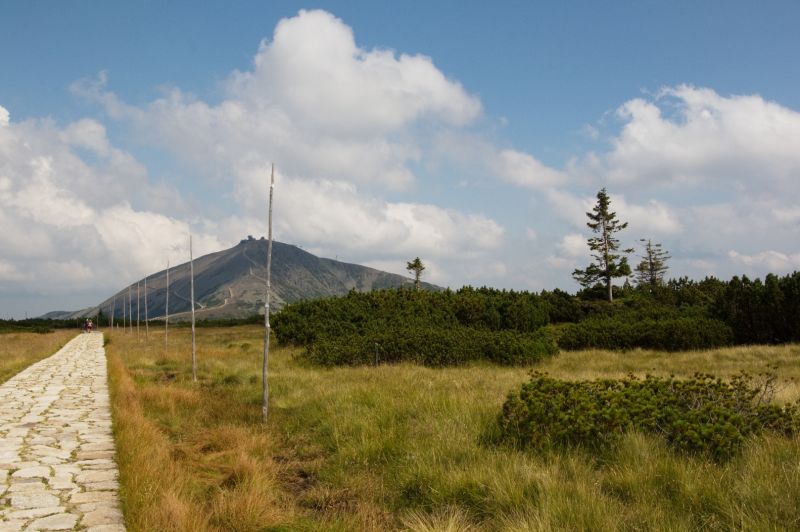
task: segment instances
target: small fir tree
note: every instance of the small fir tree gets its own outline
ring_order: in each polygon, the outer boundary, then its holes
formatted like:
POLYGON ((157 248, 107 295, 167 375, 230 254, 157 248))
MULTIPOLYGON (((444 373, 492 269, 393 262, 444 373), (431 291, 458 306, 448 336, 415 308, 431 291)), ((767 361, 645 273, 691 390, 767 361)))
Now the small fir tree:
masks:
POLYGON ((409 272, 414 274, 415 280, 415 289, 418 290, 420 289, 420 280, 422 273, 425 269, 425 267, 423 263, 419 257, 416 257, 413 261, 409 261, 406 268, 409 272))
POLYGON ((632 253, 633 249, 619 249, 619 240, 614 238, 614 234, 626 228, 628 224, 617 220, 615 212, 610 211, 610 199, 604 187, 597 193, 597 202, 592 211, 585 213, 590 220, 586 225, 599 236, 590 237, 587 242, 594 260, 585 270, 575 269, 572 277, 585 288, 589 287, 601 281, 605 284, 608 302, 613 300, 612 279, 620 277, 626 277, 631 275, 631 269, 624 254, 632 253))
POLYGON ((663 250, 660 243, 652 243, 650 239, 639 239, 645 245, 645 254, 641 257, 642 261, 635 267, 637 284, 641 286, 648 285, 646 286, 655 287, 663 284, 665 274, 668 269, 666 263, 671 257, 667 252, 663 250))

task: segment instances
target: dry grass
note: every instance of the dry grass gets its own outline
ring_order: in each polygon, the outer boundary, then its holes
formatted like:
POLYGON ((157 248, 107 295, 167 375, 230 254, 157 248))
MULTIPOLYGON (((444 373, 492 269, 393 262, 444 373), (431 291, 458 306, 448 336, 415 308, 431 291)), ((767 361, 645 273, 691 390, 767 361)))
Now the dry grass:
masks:
MULTIPOLYGON (((477 365, 463 368, 433 369, 410 365, 322 369, 305 366, 294 358, 295 349, 274 349, 271 360, 271 419, 265 428, 260 421, 260 365, 262 332, 259 327, 199 330, 199 384, 190 383, 188 332, 182 329, 170 333, 176 348, 167 356, 156 334, 148 345, 116 332, 109 350, 126 517, 130 530, 613 530, 776 529, 800 527, 800 441, 773 437, 754 438, 736 460, 720 465, 673 453, 659 439, 631 433, 615 450, 601 457, 578 451, 540 455, 484 444, 507 393, 527 380, 528 369, 477 365)), ((800 346, 742 348, 675 354, 640 351, 621 353, 593 351, 563 353, 536 368, 562 378, 595 378, 647 373, 689 375, 699 371, 731 376, 743 369, 757 373, 777 364, 784 400, 800 398, 795 379, 800 375, 800 346)))
POLYGON ((240 531, 261 530, 294 521, 294 508, 284 496, 278 480, 282 468, 272 460, 274 447, 264 426, 258 422, 259 409, 250 393, 236 394, 236 373, 219 373, 226 359, 235 365, 234 357, 228 357, 225 350, 203 350, 206 360, 201 366, 199 383, 192 383, 180 348, 186 346, 186 335, 178 331, 172 334, 177 349, 166 356, 156 342, 137 342, 135 335, 115 333, 108 347, 114 427, 119 453, 123 505, 128 530, 211 531, 240 531))
POLYGON ((62 329, 47 333, 17 332, 0 334, 0 383, 4 382, 28 366, 53 354, 79 333, 73 329, 66 330, 62 329))

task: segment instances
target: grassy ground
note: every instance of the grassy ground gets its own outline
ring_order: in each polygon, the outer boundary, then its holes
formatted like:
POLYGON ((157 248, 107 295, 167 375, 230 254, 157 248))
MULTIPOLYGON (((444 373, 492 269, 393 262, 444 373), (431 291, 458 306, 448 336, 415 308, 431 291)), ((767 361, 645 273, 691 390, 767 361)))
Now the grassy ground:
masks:
MULTIPOLYGON (((800 441, 768 437, 753 439, 738 458, 723 466, 671 453, 658 439, 631 433, 614 451, 600 457, 577 451, 538 455, 481 443, 498 412, 508 392, 527 380, 527 369, 480 366, 437 370, 408 365, 320 370, 299 364, 292 349, 273 349, 270 369, 271 403, 269 424, 260 424, 260 368, 262 332, 259 326, 198 330, 198 383, 192 383, 187 329, 170 331, 171 349, 165 355, 162 335, 153 332, 149 343, 125 333, 112 333, 108 351, 126 518, 129 530, 663 530, 791 529, 800 527, 800 441)), ((561 378, 590 378, 638 373, 688 375, 700 371, 730 376, 743 369, 757 373, 773 363, 782 379, 781 401, 800 398, 800 346, 742 348, 678 354, 635 351, 624 353, 589 351, 562 354, 537 367, 561 378)))
POLYGON ((23 332, 5 333, 0 335, 0 383, 3 383, 31 364, 48 357, 56 352, 80 331, 60 329, 52 332, 39 334, 30 332, 23 332))

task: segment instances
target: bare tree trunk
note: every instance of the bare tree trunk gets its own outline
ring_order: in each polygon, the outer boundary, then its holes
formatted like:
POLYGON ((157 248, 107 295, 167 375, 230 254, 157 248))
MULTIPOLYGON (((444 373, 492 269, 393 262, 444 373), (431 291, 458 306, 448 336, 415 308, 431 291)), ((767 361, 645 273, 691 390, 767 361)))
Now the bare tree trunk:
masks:
POLYGON ((116 309, 116 294, 114 294, 113 299, 112 306, 112 310, 110 320, 110 328, 113 333, 114 327, 114 316, 116 309))
POLYGON ((189 239, 190 263, 190 284, 191 312, 192 322, 191 326, 192 336, 192 374, 193 382, 197 382, 196 359, 196 347, 195 314, 194 278, 193 271, 193 262, 192 239, 191 233, 189 239))
POLYGON ((170 270, 169 259, 167 263, 166 278, 166 290, 165 313, 165 357, 168 353, 168 335, 169 313, 169 268, 170 270))
POLYGON ((609 302, 613 302, 613 292, 612 281, 611 277, 607 277, 606 281, 607 287, 607 297, 609 302))
POLYGON ((270 334, 271 330, 270 321, 271 281, 272 232, 273 193, 274 187, 274 163, 271 170, 271 180, 269 190, 268 231, 268 241, 267 262, 266 285, 265 314, 265 330, 264 351, 262 369, 262 421, 266 422, 268 417, 269 392, 268 383, 268 365, 270 342, 270 334))
POLYGON ((129 331, 131 335, 133 332, 133 328, 132 305, 132 285, 129 285, 129 291, 128 298, 129 304, 128 313, 129 331))

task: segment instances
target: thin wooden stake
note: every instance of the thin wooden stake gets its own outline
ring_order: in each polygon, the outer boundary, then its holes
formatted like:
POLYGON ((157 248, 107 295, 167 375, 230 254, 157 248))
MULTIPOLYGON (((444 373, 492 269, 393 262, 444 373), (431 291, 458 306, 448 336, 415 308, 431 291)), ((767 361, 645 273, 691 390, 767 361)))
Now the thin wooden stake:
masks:
POLYGON ((141 340, 140 339, 140 283, 141 282, 137 281, 137 314, 136 327, 137 341, 141 340))
POLYGON ((169 270, 170 268, 168 259, 167 263, 166 280, 166 290, 165 313, 165 356, 168 352, 168 335, 169 313, 169 270))
POLYGON ((271 180, 269 190, 268 233, 267 267, 266 282, 265 321, 265 333, 264 350, 262 370, 262 420, 266 423, 268 416, 269 393, 268 382, 268 363, 270 343, 270 334, 271 330, 270 321, 271 266, 272 246, 273 239, 272 234, 273 195, 274 187, 274 163, 271 169, 271 180))
POLYGON ((110 328, 113 333, 114 327, 114 316, 116 309, 116 294, 114 294, 113 299, 112 306, 112 310, 110 320, 110 328))
POLYGON ((192 323, 191 327, 192 333, 192 374, 193 382, 197 382, 196 361, 196 350, 195 327, 195 308, 194 285, 193 264, 192 241, 192 237, 190 233, 189 240, 190 262, 190 270, 191 286, 190 290, 192 323))
POLYGON ((144 280, 144 300, 145 322, 145 336, 146 342, 149 341, 149 332, 148 309, 148 300, 147 279, 147 275, 144 280))
POLYGON ((129 286, 128 303, 129 301, 128 310, 128 315, 129 333, 132 334, 133 332, 133 327, 132 304, 132 285, 129 286))

